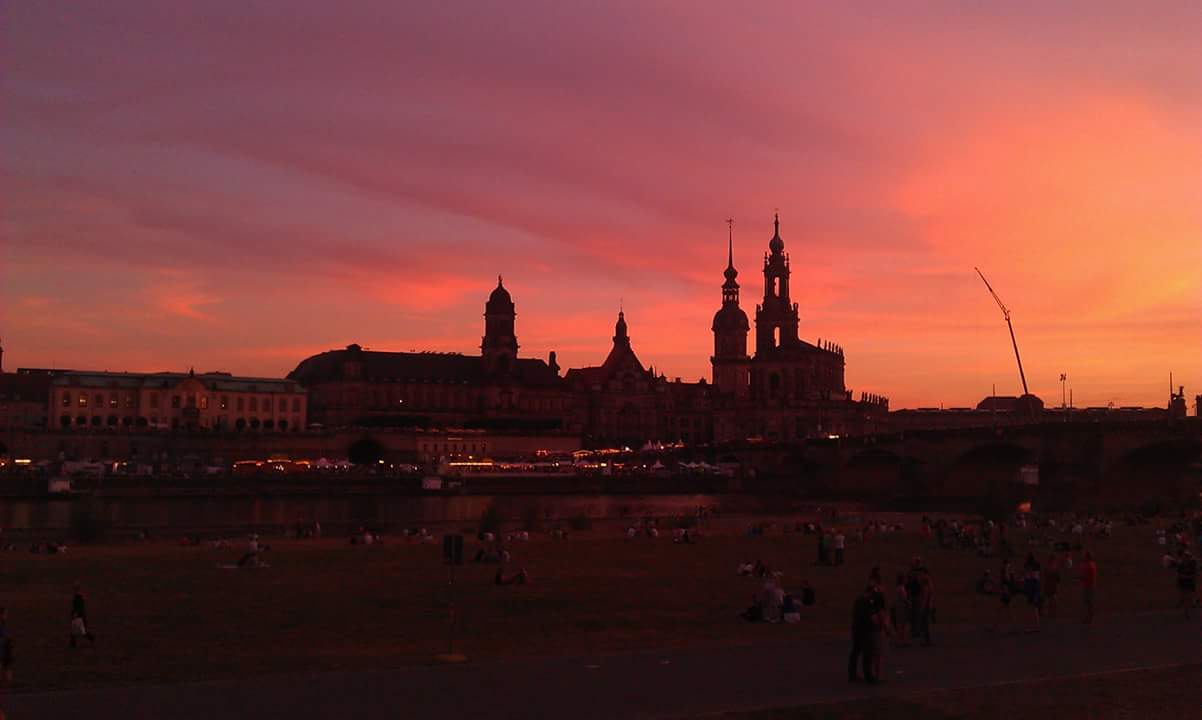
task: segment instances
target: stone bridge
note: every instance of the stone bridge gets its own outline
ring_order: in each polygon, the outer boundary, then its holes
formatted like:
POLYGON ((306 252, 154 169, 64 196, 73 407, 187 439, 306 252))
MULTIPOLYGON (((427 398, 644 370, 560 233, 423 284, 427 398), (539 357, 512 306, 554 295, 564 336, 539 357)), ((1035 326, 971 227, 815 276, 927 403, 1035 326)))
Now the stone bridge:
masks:
POLYGON ((804 486, 844 496, 872 498, 971 500, 995 494, 1040 502, 1044 505, 1137 505, 1146 501, 1196 502, 1202 489, 1202 421, 1193 417, 1184 420, 1112 423, 1045 423, 1036 425, 905 432, 893 434, 812 441, 803 446, 758 451, 757 465, 772 467, 781 477, 795 477, 804 486), (1023 485, 1021 469, 1037 470, 1038 485, 1023 485))

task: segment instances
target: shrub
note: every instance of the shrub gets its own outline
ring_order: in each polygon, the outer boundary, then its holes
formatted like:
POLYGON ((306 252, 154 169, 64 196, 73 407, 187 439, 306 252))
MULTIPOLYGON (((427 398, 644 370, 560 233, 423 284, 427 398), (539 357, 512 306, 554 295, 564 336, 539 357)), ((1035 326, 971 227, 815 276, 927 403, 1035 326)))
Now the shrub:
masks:
POLYGON ((576 531, 588 530, 592 528, 592 520, 584 512, 580 512, 568 519, 569 527, 576 531))
POLYGON ((372 437, 366 436, 357 440, 348 447, 347 454, 348 460, 355 465, 374 465, 384 458, 385 449, 379 441, 372 437))

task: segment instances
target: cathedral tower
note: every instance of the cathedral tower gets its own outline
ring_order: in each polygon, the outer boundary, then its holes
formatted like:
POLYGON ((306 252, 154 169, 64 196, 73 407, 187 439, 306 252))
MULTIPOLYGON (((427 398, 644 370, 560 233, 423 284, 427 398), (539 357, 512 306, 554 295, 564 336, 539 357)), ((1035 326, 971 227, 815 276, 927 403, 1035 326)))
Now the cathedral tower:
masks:
POLYGON ((728 232, 728 265, 724 272, 725 280, 722 286, 722 306, 713 319, 712 329, 714 336, 714 354, 711 358, 712 370, 712 382, 719 392, 735 394, 741 396, 746 395, 747 379, 747 337, 750 327, 747 316, 739 305, 739 285, 736 280, 738 272, 733 265, 733 232, 728 232))
POLYGON ((798 306, 790 301, 789 282, 790 271, 788 255, 784 253, 784 244, 779 232, 779 215, 774 218, 774 235, 769 243, 769 252, 765 255, 763 272, 764 276, 764 299, 756 310, 756 356, 767 356, 779 349, 785 349, 798 346, 798 306))
POLYGON ((503 286, 502 278, 498 275, 498 286, 490 295, 485 307, 485 331, 481 347, 483 359, 489 372, 505 372, 510 369, 517 354, 518 346, 515 333, 515 307, 509 293, 503 286))

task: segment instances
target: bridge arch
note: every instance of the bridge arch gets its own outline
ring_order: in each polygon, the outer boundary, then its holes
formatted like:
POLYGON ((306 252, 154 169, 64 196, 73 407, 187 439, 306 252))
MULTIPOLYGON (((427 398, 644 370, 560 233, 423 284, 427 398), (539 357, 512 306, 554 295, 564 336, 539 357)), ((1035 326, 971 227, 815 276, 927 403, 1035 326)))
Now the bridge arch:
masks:
POLYGON ((1168 505, 1163 509, 1177 509, 1184 503, 1192 506, 1197 503, 1202 486, 1202 441, 1196 439, 1173 438, 1153 442, 1133 448, 1120 456, 1105 470, 1099 489, 1099 500, 1107 505, 1132 507, 1157 504, 1168 505))
POLYGON ((993 441, 974 446, 964 451, 951 463, 943 477, 935 482, 933 493, 946 497, 969 497, 976 498, 998 494, 1007 495, 1016 488, 1019 478, 1019 470, 1025 465, 1035 464, 1037 460, 1036 452, 1016 443, 1004 441, 993 441))

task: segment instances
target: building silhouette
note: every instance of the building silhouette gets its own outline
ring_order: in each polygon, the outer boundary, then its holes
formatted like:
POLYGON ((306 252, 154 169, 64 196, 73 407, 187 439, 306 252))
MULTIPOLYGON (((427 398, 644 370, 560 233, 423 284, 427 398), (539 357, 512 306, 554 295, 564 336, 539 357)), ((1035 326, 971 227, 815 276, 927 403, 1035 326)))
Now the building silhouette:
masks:
POLYGON ((726 443, 751 438, 786 440, 863 431, 887 410, 887 401, 876 397, 853 400, 844 386, 844 351, 833 343, 811 344, 799 338, 799 308, 790 298, 790 266, 776 218, 764 262, 764 298, 756 309, 756 340, 754 356, 747 353, 748 318, 739 305, 738 273, 733 264, 733 238, 729 238, 721 307, 713 321, 714 345, 712 382, 671 380, 642 363, 634 349, 625 312, 619 311, 609 353, 601 364, 561 372, 553 351, 547 360, 520 357, 516 331, 516 305, 501 279, 486 301, 480 354, 377 352, 355 344, 304 359, 288 377, 309 389, 311 421, 330 427, 361 426, 482 429, 500 432, 542 432, 580 435, 586 445, 641 445, 648 442, 726 443))

